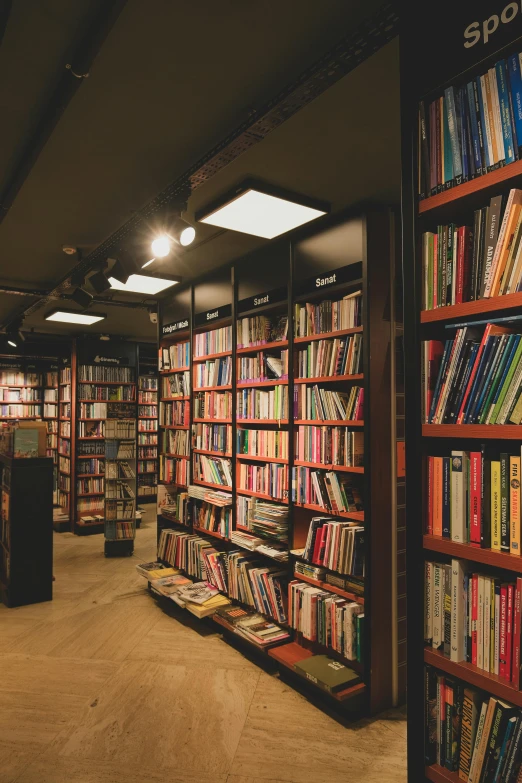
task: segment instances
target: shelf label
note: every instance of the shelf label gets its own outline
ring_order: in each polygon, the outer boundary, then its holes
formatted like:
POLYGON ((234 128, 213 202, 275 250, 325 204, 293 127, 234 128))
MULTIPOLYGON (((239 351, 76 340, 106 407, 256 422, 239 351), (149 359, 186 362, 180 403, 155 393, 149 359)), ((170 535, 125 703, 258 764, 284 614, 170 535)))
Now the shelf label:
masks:
POLYGON ((199 326, 226 318, 231 316, 232 308, 230 304, 228 304, 195 315, 194 322, 195 326, 199 326))
POLYGON ((238 302, 238 313, 240 313, 260 307, 284 301, 287 297, 287 291, 286 287, 281 287, 243 299, 238 302))
POLYGON ((315 291, 320 291, 341 284, 348 283, 361 277, 361 271, 358 267, 358 264, 351 264, 340 268, 318 274, 311 278, 297 282, 295 287, 297 295, 312 293, 315 291))
POLYGON ((189 319, 185 319, 179 321, 170 323, 162 326, 162 335, 169 335, 174 332, 179 330, 189 328, 189 319))

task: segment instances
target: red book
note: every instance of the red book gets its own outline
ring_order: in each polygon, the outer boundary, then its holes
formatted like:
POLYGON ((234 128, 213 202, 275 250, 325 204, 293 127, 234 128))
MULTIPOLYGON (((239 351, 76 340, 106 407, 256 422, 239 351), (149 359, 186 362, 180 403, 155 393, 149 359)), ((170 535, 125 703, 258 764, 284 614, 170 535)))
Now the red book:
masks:
POLYGON ((500 593, 500 622, 499 645, 499 676, 506 679, 506 650, 507 628, 507 585, 502 583, 500 593))
POLYGON ((433 473, 433 457, 429 456, 428 459, 427 495, 427 513, 426 532, 429 536, 433 534, 433 482, 434 478, 433 473))
POLYGON ((442 342, 437 340, 429 340, 427 348, 428 353, 427 361, 426 396, 426 404, 425 409, 426 413, 426 417, 428 417, 431 406, 439 372, 441 360, 444 350, 444 346, 442 342))
POLYGON ((507 589, 507 611, 506 634, 506 667, 505 676, 508 681, 511 681, 512 667, 512 656, 513 634, 513 620, 514 598, 514 584, 508 584, 507 589))
POLYGON ((312 559, 313 564, 320 564, 319 559, 320 552, 322 544, 322 541, 324 533, 324 525, 317 530, 312 559))
POLYGON ((520 686, 520 646, 521 628, 522 606, 522 577, 517 577, 515 593, 513 628, 512 664, 511 683, 518 689, 520 686))
POLYGON ((477 664, 477 650, 478 636, 477 632, 478 618, 478 574, 472 574, 472 587, 471 624, 472 654, 472 664, 476 666, 477 664))
POLYGON ((470 525, 470 543, 477 546, 481 546, 481 492, 482 470, 482 456, 481 452, 470 452, 470 485, 469 489, 470 525))

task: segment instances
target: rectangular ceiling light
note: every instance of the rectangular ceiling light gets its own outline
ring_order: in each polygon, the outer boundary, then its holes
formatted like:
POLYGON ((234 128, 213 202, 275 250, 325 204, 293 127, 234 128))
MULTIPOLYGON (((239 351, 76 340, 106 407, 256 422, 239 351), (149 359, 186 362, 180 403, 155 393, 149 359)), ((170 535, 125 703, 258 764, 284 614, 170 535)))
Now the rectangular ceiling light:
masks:
POLYGON ((129 292, 146 294, 151 295, 155 295, 176 284, 181 282, 181 277, 169 279, 145 275, 133 274, 128 278, 127 283, 123 284, 115 278, 111 277, 109 272, 109 280, 112 289, 129 292))
POLYGON ((268 239, 276 237, 329 213, 329 208, 327 204, 264 184, 249 182, 240 186, 207 208, 196 214, 196 221, 268 239))
POLYGON ((62 309, 55 309, 45 316, 45 320, 85 325, 92 325, 106 318, 106 314, 80 312, 62 309))

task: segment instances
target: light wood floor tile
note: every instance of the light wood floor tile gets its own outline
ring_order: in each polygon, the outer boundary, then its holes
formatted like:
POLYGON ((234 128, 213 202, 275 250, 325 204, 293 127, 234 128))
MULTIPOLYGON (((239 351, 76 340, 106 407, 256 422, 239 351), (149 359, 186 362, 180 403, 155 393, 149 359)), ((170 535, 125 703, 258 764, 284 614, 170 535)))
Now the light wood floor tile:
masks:
POLYGON ((55 694, 68 694, 86 699, 98 690, 117 669, 118 665, 113 662, 99 660, 95 661, 76 658, 61 660, 38 655, 28 655, 9 653, 1 656, 1 665, 0 692, 15 692, 28 695, 46 692, 50 702, 55 694))
POLYGON ((106 686, 96 707, 85 709, 78 724, 64 740, 59 755, 82 761, 99 758, 110 758, 111 762, 146 768, 152 758, 154 766, 182 773, 228 774, 245 721, 259 675, 222 669, 194 671, 191 667, 161 665, 150 663, 129 661, 122 664, 106 686))
POLYGON ((404 758, 405 752, 404 742, 401 737, 375 721, 362 721, 345 726, 333 720, 277 678, 262 674, 255 694, 230 773, 247 776, 254 769, 262 779, 282 779, 297 783, 377 783, 403 783, 405 776, 404 758), (379 748, 378 765, 375 759, 375 748, 379 748), (275 726, 285 727, 282 731, 273 730, 275 726))
POLYGON ((22 773, 39 755, 42 751, 41 746, 29 741, 24 742, 22 746, 10 743, 0 739, 0 779, 1 783, 13 783, 22 773))

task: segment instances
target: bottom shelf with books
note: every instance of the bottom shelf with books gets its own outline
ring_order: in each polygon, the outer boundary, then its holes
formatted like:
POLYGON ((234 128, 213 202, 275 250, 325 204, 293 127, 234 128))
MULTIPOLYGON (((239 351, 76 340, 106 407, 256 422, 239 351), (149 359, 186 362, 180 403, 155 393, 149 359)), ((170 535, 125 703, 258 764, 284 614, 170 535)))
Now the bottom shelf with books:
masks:
POLYGON ((426 778, 434 783, 459 783, 461 779, 457 772, 452 772, 438 765, 433 765, 426 768, 425 772, 426 774, 426 778))

